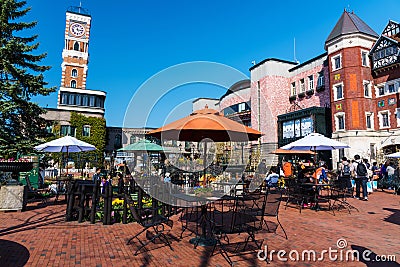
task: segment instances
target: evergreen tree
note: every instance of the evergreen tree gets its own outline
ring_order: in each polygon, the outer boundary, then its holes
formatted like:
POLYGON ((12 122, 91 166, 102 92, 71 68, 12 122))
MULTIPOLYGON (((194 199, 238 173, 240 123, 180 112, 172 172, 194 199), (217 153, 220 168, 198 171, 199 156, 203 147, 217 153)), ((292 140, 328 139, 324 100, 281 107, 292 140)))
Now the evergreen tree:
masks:
POLYGON ((39 43, 35 43, 37 35, 28 37, 18 35, 21 31, 34 28, 38 22, 22 22, 21 17, 25 16, 30 10, 30 8, 25 8, 26 1, 11 0, 1 0, 0 3, 0 156, 11 157, 16 156, 17 152, 26 153, 32 151, 32 147, 38 144, 38 138, 43 132, 42 128, 45 124, 44 119, 40 116, 46 111, 35 103, 30 101, 33 96, 41 95, 45 96, 56 90, 56 88, 44 88, 47 84, 42 73, 51 67, 38 65, 41 60, 46 57, 46 53, 35 55, 31 53, 38 48, 39 43))

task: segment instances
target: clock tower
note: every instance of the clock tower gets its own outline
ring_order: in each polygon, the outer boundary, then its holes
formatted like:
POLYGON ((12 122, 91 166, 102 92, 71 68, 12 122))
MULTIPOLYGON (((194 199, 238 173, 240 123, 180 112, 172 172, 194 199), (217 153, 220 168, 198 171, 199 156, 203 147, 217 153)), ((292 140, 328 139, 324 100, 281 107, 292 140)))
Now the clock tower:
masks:
POLYGON ((72 88, 86 89, 86 81, 89 56, 88 50, 89 44, 91 16, 82 12, 82 8, 79 8, 81 13, 73 12, 71 9, 66 12, 65 44, 62 54, 63 61, 62 66, 62 70, 61 87, 72 88))
POLYGON ((70 7, 66 13, 66 24, 64 34, 65 43, 62 53, 62 66, 61 84, 58 96, 58 103, 57 108, 62 110, 73 111, 89 116, 104 117, 104 105, 106 94, 104 91, 96 90, 90 90, 86 88, 87 75, 89 59, 89 46, 91 23, 91 17, 87 10, 81 7, 70 7))

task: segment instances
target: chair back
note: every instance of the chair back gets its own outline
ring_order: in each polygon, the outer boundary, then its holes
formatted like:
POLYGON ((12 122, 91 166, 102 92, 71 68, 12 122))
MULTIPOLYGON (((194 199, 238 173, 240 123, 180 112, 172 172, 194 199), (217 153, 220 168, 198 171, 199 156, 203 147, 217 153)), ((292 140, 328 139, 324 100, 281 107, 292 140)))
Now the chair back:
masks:
POLYGON ((264 215, 267 216, 277 216, 279 212, 279 208, 282 197, 282 192, 278 190, 270 190, 267 195, 266 198, 266 203, 264 211, 264 215))
POLYGON ((26 184, 28 188, 28 190, 33 191, 33 189, 30 179, 28 175, 27 174, 24 178, 26 182, 26 184))
POLYGON ((132 215, 136 222, 142 225, 143 221, 141 216, 139 215, 138 210, 135 206, 134 202, 131 195, 125 194, 125 199, 127 200, 128 204, 128 206, 132 214, 132 215))

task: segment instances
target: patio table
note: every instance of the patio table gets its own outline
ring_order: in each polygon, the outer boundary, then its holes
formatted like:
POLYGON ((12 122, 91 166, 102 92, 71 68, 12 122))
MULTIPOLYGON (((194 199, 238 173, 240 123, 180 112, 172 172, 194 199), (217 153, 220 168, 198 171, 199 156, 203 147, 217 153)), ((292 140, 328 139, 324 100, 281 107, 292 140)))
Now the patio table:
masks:
POLYGON ((322 187, 325 187, 332 186, 332 184, 320 183, 303 183, 300 185, 305 186, 314 186, 316 187, 314 191, 314 201, 315 205, 314 207, 315 211, 317 211, 321 210, 321 208, 319 204, 319 198, 320 194, 319 193, 322 187))
POLYGON ((217 197, 200 197, 193 195, 195 194, 176 193, 171 195, 176 198, 192 204, 192 205, 196 203, 200 203, 201 207, 201 214, 200 218, 201 222, 201 235, 191 239, 190 243, 195 245, 196 248, 198 245, 203 246, 214 246, 216 241, 214 238, 208 237, 207 238, 206 223, 207 219, 208 221, 207 214, 207 205, 210 201, 214 201, 220 199, 217 197))

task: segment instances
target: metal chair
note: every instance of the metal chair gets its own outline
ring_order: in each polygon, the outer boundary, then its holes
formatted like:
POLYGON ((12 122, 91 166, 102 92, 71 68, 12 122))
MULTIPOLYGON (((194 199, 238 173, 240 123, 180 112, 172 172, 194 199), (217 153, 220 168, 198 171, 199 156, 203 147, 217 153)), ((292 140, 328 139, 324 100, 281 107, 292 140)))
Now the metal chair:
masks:
MULTIPOLYGON (((283 227, 279 220, 279 211, 280 203, 282 199, 282 193, 280 190, 274 189, 275 190, 270 189, 266 197, 266 203, 263 215, 263 220, 265 223, 267 227, 267 228, 269 232, 269 228, 266 219, 266 217, 275 217, 279 226, 281 227, 285 235, 285 238, 288 239, 286 232, 283 227)), ((278 227, 277 227, 274 232, 275 234, 278 227)))
MULTIPOLYGON (((218 212, 214 214, 213 220, 211 220, 213 233, 216 241, 211 254, 213 256, 216 250, 220 253, 231 266, 235 265, 231 257, 254 253, 262 247, 263 240, 256 240, 255 234, 261 228, 257 225, 260 220, 257 216, 261 214, 261 209, 264 207, 262 203, 260 208, 257 208, 260 204, 255 196, 244 195, 237 200, 240 204, 235 209, 224 212, 218 212), (245 236, 244 240, 241 238, 239 242, 234 242, 234 236, 239 237, 245 236)), ((262 195, 260 198, 265 200, 262 195)))
POLYGON ((127 244, 130 244, 133 239, 137 239, 140 244, 139 248, 134 252, 135 257, 141 249, 146 247, 150 243, 155 243, 156 239, 160 240, 172 250, 173 249, 167 236, 165 233, 170 232, 165 229, 165 226, 172 228, 173 223, 170 219, 158 214, 158 209, 144 208, 140 210, 134 205, 133 201, 129 195, 125 195, 132 215, 138 224, 142 226, 143 229, 138 233, 127 241, 127 244), (143 241, 138 237, 145 232, 146 232, 145 238, 146 236, 147 241, 143 241), (152 234, 150 230, 154 230, 152 234))

